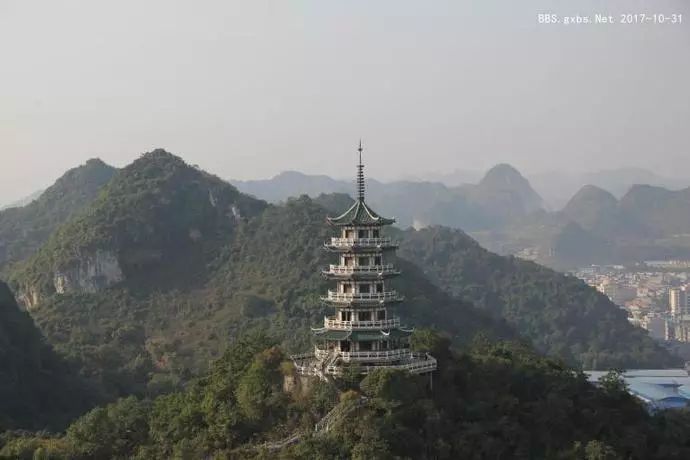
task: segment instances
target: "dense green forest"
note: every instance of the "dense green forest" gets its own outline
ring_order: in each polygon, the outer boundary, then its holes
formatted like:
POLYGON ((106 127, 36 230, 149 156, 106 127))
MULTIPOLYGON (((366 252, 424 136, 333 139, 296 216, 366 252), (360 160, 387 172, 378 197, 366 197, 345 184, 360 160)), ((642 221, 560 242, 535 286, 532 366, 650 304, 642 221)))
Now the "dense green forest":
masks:
POLYGON ((435 374, 432 391, 427 377, 419 377, 397 371, 377 371, 362 379, 345 379, 334 384, 314 381, 286 388, 283 383, 294 374, 290 363, 273 341, 260 334, 243 335, 215 362, 208 374, 193 381, 186 389, 151 399, 126 398, 92 410, 74 422, 63 435, 7 433, 0 440, 0 458, 102 459, 111 458, 159 459, 246 458, 392 459, 397 458, 434 459, 637 459, 684 459, 690 457, 690 412, 672 411, 651 415, 628 393, 618 375, 611 372, 601 387, 590 386, 583 375, 564 366, 560 362, 540 357, 524 346, 515 343, 477 341, 460 353, 449 350, 449 341, 427 330, 415 334, 414 347, 431 351, 439 358, 440 370, 435 374), (329 430, 314 431, 315 424, 332 409, 338 416, 330 419, 329 430))
MULTIPOLYGON (((120 171, 94 203, 58 230, 37 254, 13 272, 13 285, 19 291, 35 291, 41 300, 30 308, 32 316, 48 340, 82 375, 99 385, 112 398, 129 394, 154 395, 179 387, 220 355, 226 343, 242 331, 255 328, 270 331, 289 352, 309 349, 310 327, 318 326, 327 312, 317 298, 328 288, 318 271, 331 260, 321 246, 332 230, 325 225, 326 207, 341 210, 350 199, 344 195, 323 196, 314 201, 304 196, 273 207, 240 193, 222 181, 192 167, 167 152, 155 150, 120 171), (54 274, 101 250, 116 253, 124 277, 105 290, 74 290, 55 295, 54 274)), ((417 326, 432 326, 449 334, 457 345, 467 343, 479 332, 494 338, 524 337, 545 353, 565 359, 568 364, 599 368, 677 364, 672 356, 649 340, 641 330, 633 328, 615 306, 578 281, 534 265, 493 255, 460 232, 440 229, 417 232, 394 232, 403 244, 398 263, 404 274, 399 286, 407 300, 398 310, 404 321, 417 326)))
MULTIPOLYGON (((320 247, 331 231, 324 225, 326 211, 305 197, 280 206, 271 206, 254 219, 237 223, 225 246, 216 254, 210 254, 205 261, 204 277, 194 285, 181 278, 178 288, 170 290, 152 289, 159 278, 141 276, 101 292, 50 295, 31 313, 50 342, 87 376, 104 387, 114 397, 128 394, 153 395, 174 388, 206 368, 210 360, 217 358, 231 339, 247 329, 269 330, 291 353, 310 349, 310 327, 319 325, 329 311, 320 305, 318 296, 328 288, 318 271, 330 258, 320 247), (151 289, 143 291, 137 287, 148 283, 151 289)), ((434 326, 452 334, 457 344, 469 342, 478 332, 493 338, 515 337, 515 331, 504 322, 476 309, 469 303, 454 298, 427 280, 414 264, 400 259, 399 264, 405 272, 405 285, 400 287, 408 300, 398 311, 409 324, 434 326)))
POLYGON ((87 386, 52 349, 45 341, 29 316, 19 309, 11 292, 6 284, 0 281, 0 432, 11 428, 58 429, 63 428, 66 423, 99 401, 96 390, 87 386))
POLYGON ((0 440, 4 457, 41 458, 195 458, 206 455, 236 458, 264 456, 332 458, 544 458, 672 458, 680 452, 684 431, 665 431, 666 417, 687 417, 682 413, 651 418, 618 387, 613 393, 592 388, 573 367, 674 366, 678 361, 630 324, 613 304, 578 280, 526 262, 489 253, 460 231, 435 228, 419 231, 390 229, 402 245, 397 263, 404 273, 397 286, 407 299, 397 310, 405 323, 441 331, 444 339, 424 330, 415 334, 416 347, 429 348, 442 360, 432 393, 417 378, 394 373, 368 376, 361 386, 351 377, 335 387, 316 383, 283 391, 283 379, 292 373, 286 354, 310 349, 310 327, 319 326, 328 312, 318 298, 328 288, 319 271, 333 259, 321 246, 332 233, 325 216, 344 209, 351 200, 345 195, 325 195, 313 200, 305 196, 274 206, 239 193, 234 187, 158 149, 119 171, 94 200, 57 229, 38 252, 10 269, 12 287, 26 303, 38 331, 5 289, 5 302, 13 313, 6 337, 1 353, 13 378, 6 380, 2 428, 59 429, 99 401, 118 401, 92 410, 71 425, 65 435, 7 432, 0 440), (309 436, 310 426, 338 403, 350 417, 327 435, 309 436), (299 444, 268 452, 267 445, 296 432, 306 433, 299 444), (115 269, 122 273, 117 279, 92 281, 115 269), (532 348, 553 358, 539 358, 532 348), (29 345, 16 346, 22 336, 29 345))
POLYGON ((416 261, 430 279, 448 292, 504 319, 522 335, 530 339, 536 348, 551 355, 561 357, 571 364, 579 363, 586 369, 600 368, 659 367, 678 365, 678 359, 671 356, 650 338, 644 330, 633 326, 627 320, 626 313, 615 305, 606 297, 576 278, 518 258, 498 256, 486 250, 460 230, 433 227, 419 231, 409 230, 401 233, 401 256, 416 261))
POLYGON ((42 246, 57 228, 80 212, 94 200, 103 186, 108 183, 117 170, 97 159, 93 159, 80 166, 72 169, 67 172, 35 200, 26 206, 7 209, 0 211, 0 274, 10 263, 23 260, 30 256, 42 246))

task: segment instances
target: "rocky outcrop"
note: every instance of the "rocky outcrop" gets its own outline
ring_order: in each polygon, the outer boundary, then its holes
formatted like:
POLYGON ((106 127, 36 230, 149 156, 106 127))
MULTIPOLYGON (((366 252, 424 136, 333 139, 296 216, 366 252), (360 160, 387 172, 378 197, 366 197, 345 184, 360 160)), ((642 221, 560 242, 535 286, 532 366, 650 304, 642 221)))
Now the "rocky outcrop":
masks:
POLYGON ((53 280, 55 291, 59 294, 63 294, 75 292, 84 292, 93 293, 106 288, 124 280, 124 276, 116 254, 109 251, 98 250, 95 253, 81 259, 70 268, 57 271, 54 274, 53 280))
POLYGON ((31 310, 37 307, 40 302, 41 298, 39 290, 33 287, 28 287, 30 288, 19 290, 17 293, 17 301, 20 306, 30 311, 31 310))

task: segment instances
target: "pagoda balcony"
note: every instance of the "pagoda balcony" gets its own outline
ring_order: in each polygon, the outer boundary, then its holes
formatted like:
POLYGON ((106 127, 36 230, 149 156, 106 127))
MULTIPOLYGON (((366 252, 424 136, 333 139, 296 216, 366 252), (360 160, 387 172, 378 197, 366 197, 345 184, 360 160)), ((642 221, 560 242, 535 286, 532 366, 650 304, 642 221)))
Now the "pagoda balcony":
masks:
POLYGON ((359 321, 345 321, 336 319, 332 317, 324 317, 324 327, 329 329, 344 330, 357 330, 355 329, 365 330, 369 329, 374 330, 379 330, 399 328, 400 326, 400 318, 396 317, 383 320, 359 321))
POLYGON ((347 238, 333 237, 323 245, 328 249, 336 251, 340 250, 345 251, 353 249, 389 249, 396 248, 399 246, 392 241, 390 237, 368 238, 347 238))
POLYGON ((390 291, 378 293, 342 293, 329 290, 327 296, 322 296, 321 301, 343 304, 352 304, 356 303, 367 304, 382 304, 386 303, 399 302, 403 301, 403 297, 395 291, 390 291))
POLYGON ((330 278, 382 278, 399 275, 400 271, 395 269, 393 264, 364 266, 355 266, 335 265, 331 264, 328 268, 323 270, 322 273, 325 277, 330 278))
MULTIPOLYGON (((432 372, 437 369, 437 360, 427 353, 410 353, 409 359, 405 359, 402 363, 377 365, 360 365, 362 373, 367 374, 378 369, 389 369, 404 370, 414 374, 422 374, 432 372)), ((338 376, 342 375, 343 367, 331 364, 327 366, 325 370, 327 374, 338 376)))
POLYGON ((337 354, 343 362, 386 362, 403 360, 411 358, 411 353, 409 349, 406 348, 402 349, 387 350, 373 351, 356 351, 346 352, 342 351, 337 354))

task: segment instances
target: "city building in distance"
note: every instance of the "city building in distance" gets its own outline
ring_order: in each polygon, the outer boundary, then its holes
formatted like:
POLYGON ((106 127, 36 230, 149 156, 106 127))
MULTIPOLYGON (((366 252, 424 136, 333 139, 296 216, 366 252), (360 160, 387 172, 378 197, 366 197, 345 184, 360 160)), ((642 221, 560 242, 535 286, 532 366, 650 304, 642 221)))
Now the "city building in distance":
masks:
POLYGON ((364 167, 362 163, 362 147, 360 141, 357 171, 357 198, 352 206, 340 216, 327 219, 329 224, 338 230, 338 234, 324 244, 325 249, 337 256, 337 263, 325 268, 322 273, 325 278, 335 281, 335 290, 329 290, 321 300, 335 309, 335 316, 325 317, 323 326, 313 330, 316 344, 313 353, 292 356, 298 373, 326 379, 331 376, 342 376, 346 369, 362 374, 366 374, 376 369, 399 369, 418 374, 429 374, 437 368, 437 360, 428 354, 412 352, 410 348, 410 336, 414 330, 402 326, 400 318, 392 314, 391 305, 403 301, 403 297, 390 287, 389 280, 401 274, 391 262, 397 246, 390 238, 385 236, 383 229, 396 221, 378 215, 365 203, 365 190, 364 167))

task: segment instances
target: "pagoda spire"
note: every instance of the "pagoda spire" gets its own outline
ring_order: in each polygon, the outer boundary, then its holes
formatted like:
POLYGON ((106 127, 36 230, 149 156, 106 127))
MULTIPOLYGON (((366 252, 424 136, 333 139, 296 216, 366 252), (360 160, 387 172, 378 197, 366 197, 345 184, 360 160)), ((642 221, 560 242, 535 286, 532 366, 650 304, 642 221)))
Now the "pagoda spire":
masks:
POLYGON ((364 201, 365 195, 364 166, 362 162, 362 151, 363 151, 361 138, 359 144, 358 150, 359 154, 359 162, 357 166, 357 183, 358 201, 364 201))

